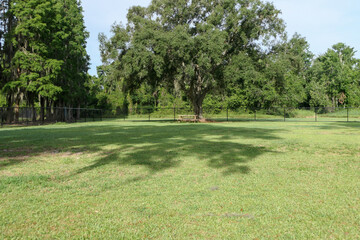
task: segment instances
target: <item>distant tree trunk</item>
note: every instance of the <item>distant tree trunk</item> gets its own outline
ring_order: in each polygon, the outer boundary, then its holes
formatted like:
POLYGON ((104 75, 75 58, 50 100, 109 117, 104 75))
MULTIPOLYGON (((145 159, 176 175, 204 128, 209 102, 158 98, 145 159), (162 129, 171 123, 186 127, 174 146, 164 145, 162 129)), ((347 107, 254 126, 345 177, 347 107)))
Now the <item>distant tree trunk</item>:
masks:
POLYGON ((67 111, 67 115, 68 119, 66 119, 70 122, 72 122, 74 120, 73 117, 73 111, 72 106, 69 106, 67 111))
POLYGON ((77 109, 77 117, 75 117, 79 120, 81 116, 81 113, 80 104, 79 102, 77 109))
POLYGON ((44 122, 45 118, 44 112, 45 104, 45 100, 44 98, 40 96, 40 118, 41 122, 44 122))
POLYGON ((58 120, 64 122, 66 121, 65 116, 65 109, 64 111, 65 106, 64 106, 63 102, 59 102, 58 110, 59 112, 58 120))
POLYGON ((19 122, 19 114, 20 110, 19 112, 20 103, 20 99, 17 98, 15 101, 15 106, 14 110, 15 116, 15 121, 16 123, 19 122))
POLYGON ((7 122, 9 123, 13 122, 14 116, 13 109, 14 111, 13 106, 13 96, 12 94, 8 94, 7 99, 8 106, 7 109, 7 122))
POLYGON ((32 122, 36 122, 36 110, 34 104, 32 104, 32 122))
POLYGON ((51 121, 52 121, 52 114, 51 109, 52 101, 47 98, 46 99, 46 120, 51 121))
POLYGON ((61 121, 61 113, 60 104, 59 102, 55 102, 54 105, 54 119, 56 122, 61 121))

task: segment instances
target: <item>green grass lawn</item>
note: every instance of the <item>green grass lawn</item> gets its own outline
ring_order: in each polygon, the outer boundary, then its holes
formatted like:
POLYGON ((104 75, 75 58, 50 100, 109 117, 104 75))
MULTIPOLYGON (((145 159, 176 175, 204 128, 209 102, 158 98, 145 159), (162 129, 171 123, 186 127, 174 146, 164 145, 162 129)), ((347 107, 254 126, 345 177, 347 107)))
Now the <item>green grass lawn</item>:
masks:
POLYGON ((0 128, 0 239, 69 239, 222 239, 360 239, 360 123, 249 122, 205 124, 107 121, 93 123, 63 124, 24 128, 0 128))

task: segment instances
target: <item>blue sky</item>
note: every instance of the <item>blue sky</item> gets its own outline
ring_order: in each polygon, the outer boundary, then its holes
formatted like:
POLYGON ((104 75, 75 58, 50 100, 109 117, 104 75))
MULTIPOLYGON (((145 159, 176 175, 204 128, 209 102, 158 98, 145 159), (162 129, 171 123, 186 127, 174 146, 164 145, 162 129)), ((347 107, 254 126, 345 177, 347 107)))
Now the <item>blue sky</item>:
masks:
MULTIPOLYGON (((283 12, 281 17, 285 20, 287 27, 287 32, 291 35, 297 32, 307 39, 310 44, 310 50, 317 55, 323 53, 333 45, 339 42, 343 42, 348 45, 355 48, 355 50, 360 51, 360 2, 360 0, 273 0, 274 5, 283 12)), ((114 22, 126 24, 126 18, 127 10, 133 5, 148 6, 151 0, 83 0, 82 5, 84 9, 85 22, 87 29, 90 33, 90 37, 88 40, 87 51, 91 58, 91 67, 90 74, 96 75, 96 66, 100 65, 101 61, 99 51, 99 44, 97 39, 98 33, 103 32, 109 36, 111 26, 114 22)), ((355 55, 360 58, 360 52, 355 55)))

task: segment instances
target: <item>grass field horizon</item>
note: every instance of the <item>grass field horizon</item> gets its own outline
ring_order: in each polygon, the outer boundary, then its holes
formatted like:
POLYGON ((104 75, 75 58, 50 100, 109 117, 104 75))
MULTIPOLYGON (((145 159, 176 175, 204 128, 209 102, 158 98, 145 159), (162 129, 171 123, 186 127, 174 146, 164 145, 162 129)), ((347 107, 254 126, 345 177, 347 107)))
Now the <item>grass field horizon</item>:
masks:
POLYGON ((137 122, 114 120, 110 121, 70 124, 60 124, 22 128, 14 127, 0 129, 0 238, 40 238, 44 239, 65 238, 167 239, 360 239, 360 123, 330 122, 245 122, 213 123, 137 122))

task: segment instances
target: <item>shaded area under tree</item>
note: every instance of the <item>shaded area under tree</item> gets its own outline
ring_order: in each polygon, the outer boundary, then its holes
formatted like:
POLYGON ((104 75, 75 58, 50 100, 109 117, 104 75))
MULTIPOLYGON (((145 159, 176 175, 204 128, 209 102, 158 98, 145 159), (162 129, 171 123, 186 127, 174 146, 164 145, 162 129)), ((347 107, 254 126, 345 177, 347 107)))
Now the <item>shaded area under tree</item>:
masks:
POLYGON ((95 125, 80 126, 72 125, 52 129, 47 127, 39 128, 5 129, 1 131, 0 142, 2 142, 0 149, 1 154, 0 161, 0 171, 11 165, 20 164, 29 158, 51 152, 57 153, 62 152, 69 152, 85 154, 90 153, 96 153, 99 157, 87 166, 77 170, 72 174, 79 174, 94 170, 110 164, 129 166, 140 166, 146 168, 149 175, 176 167, 188 158, 194 158, 198 161, 204 161, 209 168, 223 169, 223 174, 248 173, 252 170, 246 164, 264 154, 272 151, 263 146, 258 146, 250 144, 235 142, 239 139, 245 140, 250 139, 277 140, 278 138, 275 134, 275 130, 211 125, 207 124, 202 125, 182 124, 151 125, 147 124, 127 125, 116 125, 115 123, 103 126, 95 125), (105 150, 108 145, 115 146, 110 150, 105 150), (23 148, 18 148, 20 141, 23 148))

